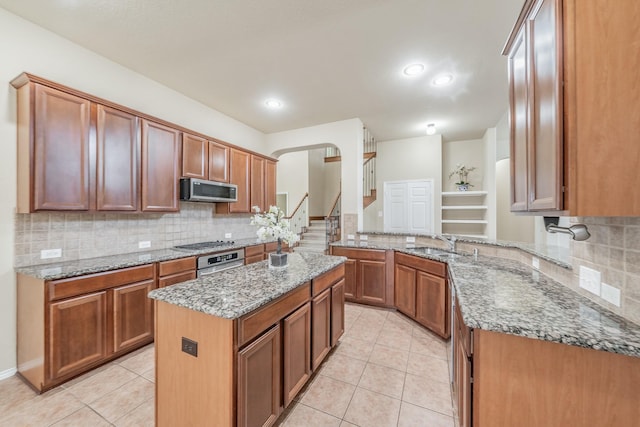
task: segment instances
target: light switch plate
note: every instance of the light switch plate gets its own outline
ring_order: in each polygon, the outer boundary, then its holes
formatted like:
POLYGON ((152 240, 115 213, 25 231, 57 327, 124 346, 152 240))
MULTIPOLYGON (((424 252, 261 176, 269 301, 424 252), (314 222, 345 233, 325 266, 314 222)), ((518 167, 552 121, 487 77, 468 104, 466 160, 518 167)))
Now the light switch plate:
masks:
POLYGON ((232 237, 232 233, 225 233, 224 238, 229 239, 233 238, 232 237))
POLYGON ((406 238, 406 242, 409 243, 415 243, 416 239, 415 237, 411 236, 407 236, 406 238))
POLYGON ((600 297, 601 291, 601 273, 598 271, 584 266, 580 266, 580 287, 600 297))
POLYGON ((151 246, 151 241, 139 241, 138 246, 141 249, 146 248, 150 248, 151 246))
POLYGON ((56 249, 51 249, 41 250, 41 259, 45 259, 56 258, 61 257, 62 253, 61 247, 56 249))
POLYGON ((606 301, 618 307, 620 307, 621 294, 620 289, 616 288, 603 282, 601 284, 601 297, 606 301))

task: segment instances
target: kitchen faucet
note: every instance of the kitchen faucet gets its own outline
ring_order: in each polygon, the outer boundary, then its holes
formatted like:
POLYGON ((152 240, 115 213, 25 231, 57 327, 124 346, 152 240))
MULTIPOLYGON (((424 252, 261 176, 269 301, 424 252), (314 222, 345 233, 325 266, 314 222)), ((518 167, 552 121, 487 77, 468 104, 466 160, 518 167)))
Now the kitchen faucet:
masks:
POLYGON ((449 250, 454 253, 456 253, 456 244, 457 238, 454 236, 449 236, 449 238, 445 237, 441 235, 431 235, 432 239, 437 239, 441 240, 445 242, 449 245, 449 250))

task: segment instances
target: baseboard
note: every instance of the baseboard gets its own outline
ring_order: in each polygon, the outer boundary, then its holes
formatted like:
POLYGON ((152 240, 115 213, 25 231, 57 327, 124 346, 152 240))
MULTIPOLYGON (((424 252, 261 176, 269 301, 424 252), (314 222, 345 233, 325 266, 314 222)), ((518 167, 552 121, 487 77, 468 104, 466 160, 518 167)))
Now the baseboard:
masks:
POLYGON ((17 370, 15 367, 0 372, 0 380, 3 380, 9 378, 14 375, 16 374, 17 370))

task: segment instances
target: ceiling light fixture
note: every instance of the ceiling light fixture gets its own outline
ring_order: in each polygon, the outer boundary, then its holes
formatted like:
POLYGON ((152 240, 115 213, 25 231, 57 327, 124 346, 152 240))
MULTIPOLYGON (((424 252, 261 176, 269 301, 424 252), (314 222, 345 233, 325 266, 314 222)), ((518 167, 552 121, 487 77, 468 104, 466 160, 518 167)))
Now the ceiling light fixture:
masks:
POLYGON ((270 108, 274 109, 281 108, 282 106, 282 102, 276 99, 269 99, 265 101, 265 105, 270 108))
POLYGON ((433 85, 436 86, 444 86, 449 84, 452 83, 453 79, 453 75, 449 74, 444 74, 437 77, 433 80, 433 85))
POLYGON ((406 66, 403 70, 403 74, 406 76, 415 76, 421 74, 425 69, 425 68, 424 64, 418 63, 414 63, 416 64, 411 64, 406 66))
POLYGON ((436 128, 435 124, 431 123, 427 125, 426 132, 427 135, 434 135, 436 132, 436 128))

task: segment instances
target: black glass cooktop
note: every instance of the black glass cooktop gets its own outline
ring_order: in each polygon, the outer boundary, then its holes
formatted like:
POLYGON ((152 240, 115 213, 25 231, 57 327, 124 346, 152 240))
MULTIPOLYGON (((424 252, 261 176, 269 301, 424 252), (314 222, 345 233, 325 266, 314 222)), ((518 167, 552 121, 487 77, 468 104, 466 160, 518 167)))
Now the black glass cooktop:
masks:
POLYGON ((222 241, 218 240, 216 241, 202 242, 190 244, 180 245, 174 246, 175 249, 194 250, 200 250, 204 249, 215 248, 229 245, 234 244, 234 241, 222 241))

